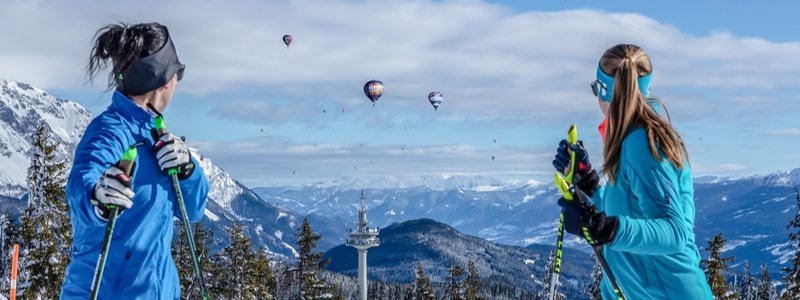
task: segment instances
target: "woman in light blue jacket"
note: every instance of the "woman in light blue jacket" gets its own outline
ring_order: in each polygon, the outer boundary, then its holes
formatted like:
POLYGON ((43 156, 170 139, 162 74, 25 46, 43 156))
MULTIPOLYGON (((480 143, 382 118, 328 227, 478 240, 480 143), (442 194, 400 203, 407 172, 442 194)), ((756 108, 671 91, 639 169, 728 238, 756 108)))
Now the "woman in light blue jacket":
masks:
MULTIPOLYGON (((601 124, 600 132, 604 142, 604 165, 602 169, 609 182, 600 188, 598 174, 591 167, 586 150, 581 143, 570 145, 565 140, 561 142, 553 165, 561 172, 568 165, 569 151, 574 151, 579 162, 575 177, 575 196, 587 204, 582 206, 576 201, 558 200, 564 214, 564 225, 567 232, 582 236, 581 228, 586 227, 594 240, 605 247, 603 254, 627 299, 713 299, 703 271, 699 268, 700 258, 693 230, 695 215, 692 178, 688 155, 680 135, 662 114, 662 108, 659 101, 647 98, 652 77, 652 64, 647 54, 637 45, 621 44, 608 49, 601 57, 597 71, 597 79, 591 86, 607 119, 601 124)), ((601 287, 603 299, 617 299, 605 273, 601 287)))

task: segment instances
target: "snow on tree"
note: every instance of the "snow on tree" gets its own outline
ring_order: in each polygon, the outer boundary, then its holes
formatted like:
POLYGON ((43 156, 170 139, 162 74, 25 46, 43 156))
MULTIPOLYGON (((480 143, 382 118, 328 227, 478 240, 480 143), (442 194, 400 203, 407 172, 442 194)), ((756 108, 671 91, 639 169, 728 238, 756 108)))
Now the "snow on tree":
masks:
POLYGON ((751 273, 750 268, 749 261, 745 261, 742 278, 738 283, 737 289, 739 294, 740 300, 755 300, 756 298, 757 287, 751 273))
MULTIPOLYGON (((196 280, 192 258, 189 252, 189 247, 187 243, 182 225, 179 221, 175 221, 174 226, 176 234, 172 242, 172 256, 178 270, 180 284, 181 286, 181 295, 183 299, 196 299, 200 298, 200 294, 199 281, 196 280)), ((205 228, 199 223, 195 223, 193 230, 195 243, 204 277, 206 279, 207 289, 209 284, 208 280, 212 275, 212 265, 209 253, 210 247, 213 240, 213 230, 205 228)))
POLYGON ((234 224, 228 231, 230 243, 212 258, 212 273, 209 288, 213 296, 224 299, 248 300, 253 299, 272 299, 271 290, 275 285, 275 280, 265 254, 261 251, 253 253, 250 239, 246 234, 241 224, 234 224))
POLYGON ((467 267, 467 273, 465 293, 465 298, 468 300, 482 300, 483 298, 479 294, 481 282, 480 281, 480 275, 476 265, 474 261, 470 260, 467 267))
POLYGON ((31 162, 27 175, 28 189, 28 204, 22 216, 22 241, 21 248, 26 249, 20 253, 25 255, 26 264, 20 264, 20 282, 23 286, 27 280, 28 285, 23 295, 27 299, 57 299, 60 294, 61 287, 66 271, 66 267, 69 262, 69 246, 71 242, 71 229, 65 191, 67 165, 67 161, 58 160, 56 156, 59 144, 53 136, 47 124, 42 121, 32 137, 31 162))
POLYGON ((430 284, 430 280, 424 272, 421 264, 418 264, 415 271, 416 279, 414 283, 413 294, 413 300, 435 300, 437 299, 432 288, 430 284))
POLYGON ((465 300, 464 290, 463 285, 464 285, 463 280, 464 271, 458 264, 452 263, 450 270, 450 274, 448 278, 448 285, 445 294, 445 299, 450 300, 465 300))
POLYGON ((783 280, 786 286, 781 293, 781 299, 796 299, 800 298, 800 191, 796 189, 796 203, 798 207, 798 210, 794 217, 787 226, 787 228, 790 232, 789 237, 790 243, 795 251, 791 267, 783 267, 781 271, 784 273, 783 280))
POLYGON ((761 275, 757 289, 756 296, 756 300, 770 300, 777 299, 776 291, 772 282, 772 279, 767 269, 766 265, 762 262, 761 269, 761 275))
POLYGON ((724 275, 728 268, 728 263, 734 261, 736 257, 721 257, 721 253, 725 243, 722 233, 720 232, 708 241, 707 251, 710 253, 708 259, 701 261, 701 265, 704 266, 704 270, 709 286, 711 287, 712 293, 716 299, 737 299, 738 295, 732 291, 725 279, 724 275))
POLYGON ((300 299, 327 299, 334 298, 334 289, 323 280, 319 278, 318 274, 330 261, 323 258, 323 252, 314 252, 317 245, 317 241, 321 240, 321 235, 314 232, 307 218, 305 218, 299 230, 298 238, 299 256, 297 266, 297 274, 300 286, 300 299))
MULTIPOLYGON (((544 299, 548 299, 551 282, 551 275, 555 269, 555 259, 556 253, 554 249, 550 253, 544 276, 542 282, 542 288, 537 294, 537 298, 544 299)), ((565 295, 558 291, 561 289, 562 282, 559 281, 556 287, 557 299, 561 300, 566 299, 565 295)))
POLYGON ((597 257, 593 255, 593 263, 594 267, 591 275, 593 280, 588 286, 586 291, 590 299, 595 300, 602 300, 601 291, 601 287, 600 287, 602 279, 602 267, 597 257))

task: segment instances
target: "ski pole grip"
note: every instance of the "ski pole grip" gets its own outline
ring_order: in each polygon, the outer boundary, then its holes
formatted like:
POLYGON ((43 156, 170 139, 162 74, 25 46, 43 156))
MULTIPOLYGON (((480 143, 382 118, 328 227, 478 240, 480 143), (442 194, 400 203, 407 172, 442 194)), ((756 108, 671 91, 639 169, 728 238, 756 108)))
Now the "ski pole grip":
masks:
POLYGON ((154 127, 159 137, 160 137, 168 133, 163 116, 159 116, 154 119, 154 127))
MULTIPOLYGON (((570 150, 569 147, 567 149, 570 154, 570 159, 569 163, 568 168, 565 172, 566 177, 565 179, 568 183, 572 183, 574 174, 574 170, 576 169, 576 156, 575 152, 570 150)), ((573 123, 570 127, 567 134, 567 140, 570 145, 576 145, 578 140, 577 131, 577 126, 573 123)))
POLYGON ((126 175, 130 175, 132 171, 133 165, 137 155, 137 150, 135 146, 130 146, 124 153, 121 160, 118 164, 118 166, 126 175))

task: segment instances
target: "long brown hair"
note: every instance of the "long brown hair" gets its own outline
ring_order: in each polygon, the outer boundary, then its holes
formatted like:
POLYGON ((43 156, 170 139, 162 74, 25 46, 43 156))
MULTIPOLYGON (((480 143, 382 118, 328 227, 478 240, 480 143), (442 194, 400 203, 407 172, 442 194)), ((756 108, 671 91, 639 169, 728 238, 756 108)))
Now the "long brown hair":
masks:
POLYGON ((639 90, 638 78, 652 73, 652 64, 650 58, 640 47, 630 44, 619 44, 607 50, 600 59, 600 67, 607 74, 612 75, 615 79, 612 98, 608 111, 608 122, 604 147, 604 155, 605 163, 602 170, 608 175, 611 182, 615 181, 620 161, 623 141, 632 127, 642 127, 646 130, 650 151, 655 159, 661 160, 660 150, 675 167, 682 168, 688 156, 683 140, 671 124, 649 106, 645 97, 639 90))

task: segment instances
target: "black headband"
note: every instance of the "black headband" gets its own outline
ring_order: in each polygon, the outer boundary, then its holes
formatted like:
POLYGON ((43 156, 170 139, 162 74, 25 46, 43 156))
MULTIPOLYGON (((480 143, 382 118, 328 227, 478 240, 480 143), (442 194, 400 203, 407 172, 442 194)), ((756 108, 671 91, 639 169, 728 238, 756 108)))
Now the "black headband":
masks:
POLYGON ((127 69, 116 75, 116 83, 117 89, 125 95, 134 96, 141 95, 158 88, 166 84, 177 74, 177 79, 182 80, 185 65, 181 64, 179 60, 173 43, 166 28, 164 28, 167 36, 167 40, 161 48, 157 51, 148 56, 139 59, 132 63, 127 69))

